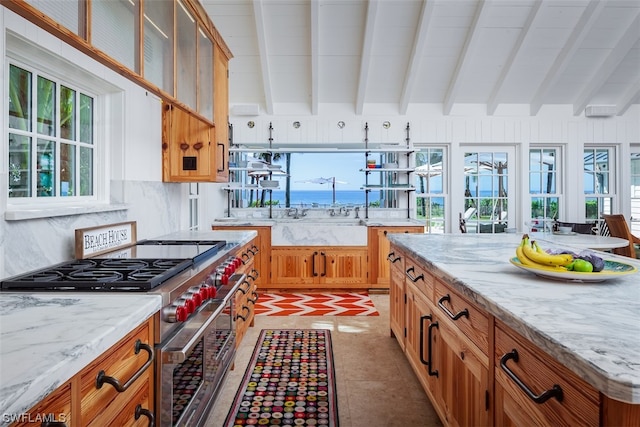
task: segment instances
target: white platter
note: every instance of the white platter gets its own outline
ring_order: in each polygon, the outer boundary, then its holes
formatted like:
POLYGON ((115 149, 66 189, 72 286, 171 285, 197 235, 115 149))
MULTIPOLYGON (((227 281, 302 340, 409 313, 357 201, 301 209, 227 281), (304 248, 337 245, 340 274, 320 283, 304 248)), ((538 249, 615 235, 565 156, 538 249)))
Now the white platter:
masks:
POLYGON ((517 257, 514 257, 509 260, 514 266, 542 277, 558 280, 582 282, 600 282, 620 277, 626 275, 637 273, 637 268, 629 264, 610 260, 605 260, 605 268, 600 272, 593 273, 569 271, 555 271, 550 268, 542 267, 534 267, 523 265, 517 257))

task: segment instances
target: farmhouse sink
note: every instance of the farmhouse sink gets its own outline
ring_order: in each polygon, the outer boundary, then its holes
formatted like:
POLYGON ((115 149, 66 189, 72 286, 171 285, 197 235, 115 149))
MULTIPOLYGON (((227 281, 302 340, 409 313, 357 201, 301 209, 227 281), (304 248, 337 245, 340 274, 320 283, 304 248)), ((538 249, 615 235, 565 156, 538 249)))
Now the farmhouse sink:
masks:
POLYGON ((363 220, 352 218, 315 218, 303 217, 298 219, 289 218, 273 220, 273 224, 271 228, 272 246, 367 246, 367 226, 363 220))

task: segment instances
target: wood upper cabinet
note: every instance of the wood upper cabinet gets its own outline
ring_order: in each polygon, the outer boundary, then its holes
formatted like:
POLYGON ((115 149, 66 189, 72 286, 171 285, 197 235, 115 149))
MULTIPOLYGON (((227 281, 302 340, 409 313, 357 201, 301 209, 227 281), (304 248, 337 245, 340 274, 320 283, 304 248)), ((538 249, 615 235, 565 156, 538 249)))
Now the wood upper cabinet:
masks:
POLYGON ((229 115, 228 60, 220 47, 217 44, 214 48, 214 114, 215 132, 214 136, 215 150, 215 169, 217 182, 228 182, 229 176, 229 171, 228 167, 229 159, 229 115))
POLYGON ((332 247, 299 247, 272 247, 271 254, 271 279, 270 287, 275 288, 308 288, 318 286, 325 288, 364 288, 367 283, 367 247, 338 246, 332 247))
POLYGON ((390 256, 390 243, 386 236, 390 233, 424 233, 424 226, 386 226, 384 227, 368 227, 368 242, 370 266, 370 278, 372 287, 379 288, 388 288, 390 281, 390 272, 388 260, 390 256))
POLYGON ((215 169, 216 159, 216 151, 215 146, 212 142, 214 127, 205 121, 174 104, 163 103, 162 119, 163 123, 162 142, 163 182, 215 182, 217 178, 215 169))

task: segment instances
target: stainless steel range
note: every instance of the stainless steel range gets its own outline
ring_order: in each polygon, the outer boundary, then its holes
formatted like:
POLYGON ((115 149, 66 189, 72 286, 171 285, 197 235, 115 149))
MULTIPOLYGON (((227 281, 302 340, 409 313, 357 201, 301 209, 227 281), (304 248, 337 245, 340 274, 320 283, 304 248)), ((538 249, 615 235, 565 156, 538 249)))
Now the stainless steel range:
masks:
POLYGON ((146 240, 117 250, 100 254, 91 258, 73 260, 4 280, 0 284, 0 289, 15 291, 145 292, 162 296, 162 307, 157 320, 155 349, 156 385, 155 424, 162 426, 199 426, 207 416, 226 374, 234 361, 236 344, 234 295, 240 286, 248 280, 242 266, 249 260, 234 255, 240 247, 225 241, 194 240, 146 240))

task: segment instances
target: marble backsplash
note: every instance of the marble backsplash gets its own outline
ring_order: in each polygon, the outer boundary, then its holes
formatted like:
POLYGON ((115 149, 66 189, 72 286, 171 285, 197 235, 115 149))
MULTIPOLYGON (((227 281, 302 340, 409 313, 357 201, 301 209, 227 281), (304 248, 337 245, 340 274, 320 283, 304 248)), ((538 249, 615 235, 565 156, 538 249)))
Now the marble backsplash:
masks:
POLYGON ((0 278, 5 278, 72 259, 74 255, 74 244, 75 229, 126 221, 137 221, 137 234, 139 240, 169 233, 179 229, 181 214, 181 184, 173 184, 145 181, 120 181, 111 183, 112 203, 122 203, 127 207, 122 210, 61 216, 15 221, 2 221, 0 227, 0 278))

